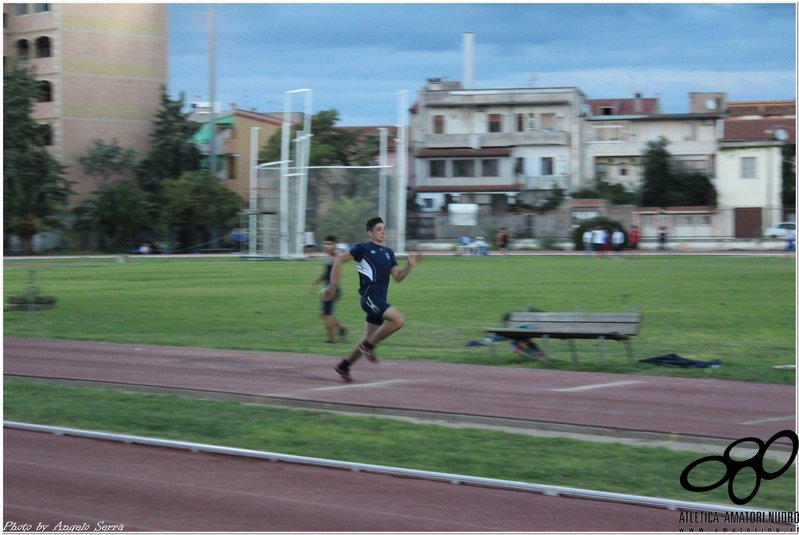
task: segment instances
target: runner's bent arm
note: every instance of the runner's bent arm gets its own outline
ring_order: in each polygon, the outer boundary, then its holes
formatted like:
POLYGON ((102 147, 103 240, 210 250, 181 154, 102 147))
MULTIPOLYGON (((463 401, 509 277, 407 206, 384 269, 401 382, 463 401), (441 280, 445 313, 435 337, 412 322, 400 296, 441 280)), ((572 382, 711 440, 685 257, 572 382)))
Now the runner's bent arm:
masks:
POLYGON ((391 273, 395 281, 399 283, 407 277, 413 267, 414 267, 421 261, 422 257, 421 253, 417 252, 411 252, 408 256, 408 263, 405 267, 401 269, 396 265, 391 268, 391 273))

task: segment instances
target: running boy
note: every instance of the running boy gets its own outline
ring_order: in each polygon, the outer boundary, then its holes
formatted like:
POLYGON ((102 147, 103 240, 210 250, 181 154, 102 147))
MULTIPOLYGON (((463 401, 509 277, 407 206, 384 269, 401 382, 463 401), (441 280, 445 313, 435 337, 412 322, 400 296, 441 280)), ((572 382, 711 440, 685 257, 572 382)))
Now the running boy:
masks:
POLYGON ((377 344, 398 330, 403 326, 405 319, 402 313, 386 301, 390 276, 398 283, 405 279, 410 272, 422 259, 421 253, 409 253, 407 265, 400 270, 392 249, 382 246, 386 236, 386 227, 381 218, 377 217, 369 220, 366 224, 366 230, 370 241, 356 245, 347 252, 339 255, 334 260, 329 284, 324 295, 327 301, 335 298, 342 264, 351 260, 356 260, 360 283, 361 307, 366 313, 365 336, 353 349, 333 370, 346 382, 352 382, 349 372, 350 367, 361 355, 374 364, 378 362, 373 350, 377 344))
MULTIPOLYGON (((336 289, 335 296, 330 300, 326 300, 323 295, 321 306, 321 316, 324 321, 328 337, 327 343, 334 343, 337 341, 336 336, 336 329, 341 340, 345 339, 347 330, 338 321, 332 313, 334 304, 339 298, 341 294, 340 290, 336 289)), ((311 286, 311 293, 315 293, 317 285, 321 282, 324 282, 323 292, 330 283, 330 276, 336 255, 336 238, 331 235, 326 237, 323 246, 324 251, 327 255, 324 260, 324 268, 321 274, 314 281, 311 286)))

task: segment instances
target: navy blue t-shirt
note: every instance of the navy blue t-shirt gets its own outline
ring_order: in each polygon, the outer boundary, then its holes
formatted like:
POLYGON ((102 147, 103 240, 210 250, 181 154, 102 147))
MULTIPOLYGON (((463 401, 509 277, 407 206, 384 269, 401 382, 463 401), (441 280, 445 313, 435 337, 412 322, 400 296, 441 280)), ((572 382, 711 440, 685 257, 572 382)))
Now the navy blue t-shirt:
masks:
POLYGON ((359 274, 360 282, 359 294, 363 296, 367 295, 379 297, 386 300, 392 267, 398 265, 392 249, 369 242, 365 242, 356 245, 350 249, 350 253, 357 263, 357 270, 359 274))

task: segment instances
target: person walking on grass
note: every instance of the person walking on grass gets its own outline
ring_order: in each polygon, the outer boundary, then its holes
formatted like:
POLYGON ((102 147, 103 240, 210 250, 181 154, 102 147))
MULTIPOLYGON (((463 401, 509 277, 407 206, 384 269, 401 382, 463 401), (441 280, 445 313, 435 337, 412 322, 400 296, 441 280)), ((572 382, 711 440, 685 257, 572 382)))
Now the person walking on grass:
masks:
MULTIPOLYGON (((339 339, 343 341, 346 337, 347 329, 339 323, 337 319, 333 314, 333 307, 335 302, 339 299, 341 294, 340 290, 337 287, 333 299, 327 300, 323 294, 320 313, 324 321, 328 337, 326 343, 337 343, 336 332, 337 330, 339 339)), ((321 274, 313 282, 310 290, 312 294, 315 293, 317 285, 321 282, 325 283, 322 290, 323 293, 329 285, 333 264, 336 257, 336 238, 331 235, 326 237, 323 243, 323 249, 326 254, 324 261, 324 268, 321 274)))
POLYGON ((334 367, 334 372, 346 382, 352 382, 349 371, 352 364, 362 356, 373 363, 379 362, 373 351, 377 345, 404 325, 405 319, 401 312, 386 301, 390 277, 399 283, 405 279, 413 268, 423 259, 421 253, 413 252, 408 254, 408 263, 402 270, 398 265, 393 250, 382 245, 386 236, 386 226, 381 218, 375 217, 366 222, 366 229, 369 241, 355 245, 348 251, 337 256, 334 261, 330 277, 330 281, 324 295, 326 300, 332 300, 335 296, 340 276, 341 265, 352 260, 356 260, 360 283, 361 307, 366 313, 365 333, 364 337, 339 364, 334 367))

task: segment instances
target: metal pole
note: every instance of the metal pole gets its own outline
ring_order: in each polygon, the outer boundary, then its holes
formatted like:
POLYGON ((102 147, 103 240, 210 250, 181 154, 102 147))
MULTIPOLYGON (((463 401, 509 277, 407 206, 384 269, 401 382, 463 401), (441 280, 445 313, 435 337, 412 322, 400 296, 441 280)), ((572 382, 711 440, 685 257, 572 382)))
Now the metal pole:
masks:
POLYGON ((288 231, 288 180, 290 139, 291 121, 290 122, 291 92, 286 91, 284 99, 284 118, 282 128, 281 157, 280 194, 280 256, 283 260, 288 258, 288 231))
POLYGON ((379 216, 384 220, 382 221, 387 222, 387 190, 386 192, 387 183, 386 169, 387 163, 387 128, 379 128, 380 141, 379 164, 381 167, 379 171, 379 216))
POLYGON ((296 253, 299 255, 303 253, 306 212, 307 190, 308 170, 311 138, 312 110, 312 89, 301 90, 306 93, 304 113, 304 123, 302 135, 298 137, 297 156, 298 174, 299 184, 298 191, 297 236, 296 253))
POLYGON ((257 225, 257 200, 258 195, 257 184, 257 159, 259 127, 251 127, 250 134, 250 182, 249 205, 248 238, 248 249, 250 255, 256 255, 257 225))
POLYGON ((209 78, 211 107, 210 114, 210 156, 209 169, 213 177, 216 177, 216 136, 215 114, 214 110, 215 92, 215 21, 214 4, 209 4, 209 78))
POLYGON ((397 151, 399 183, 398 186, 398 236, 397 253, 404 254, 405 250, 406 205, 407 201, 407 160, 406 137, 407 91, 403 90, 398 93, 399 101, 398 108, 398 136, 397 151))

